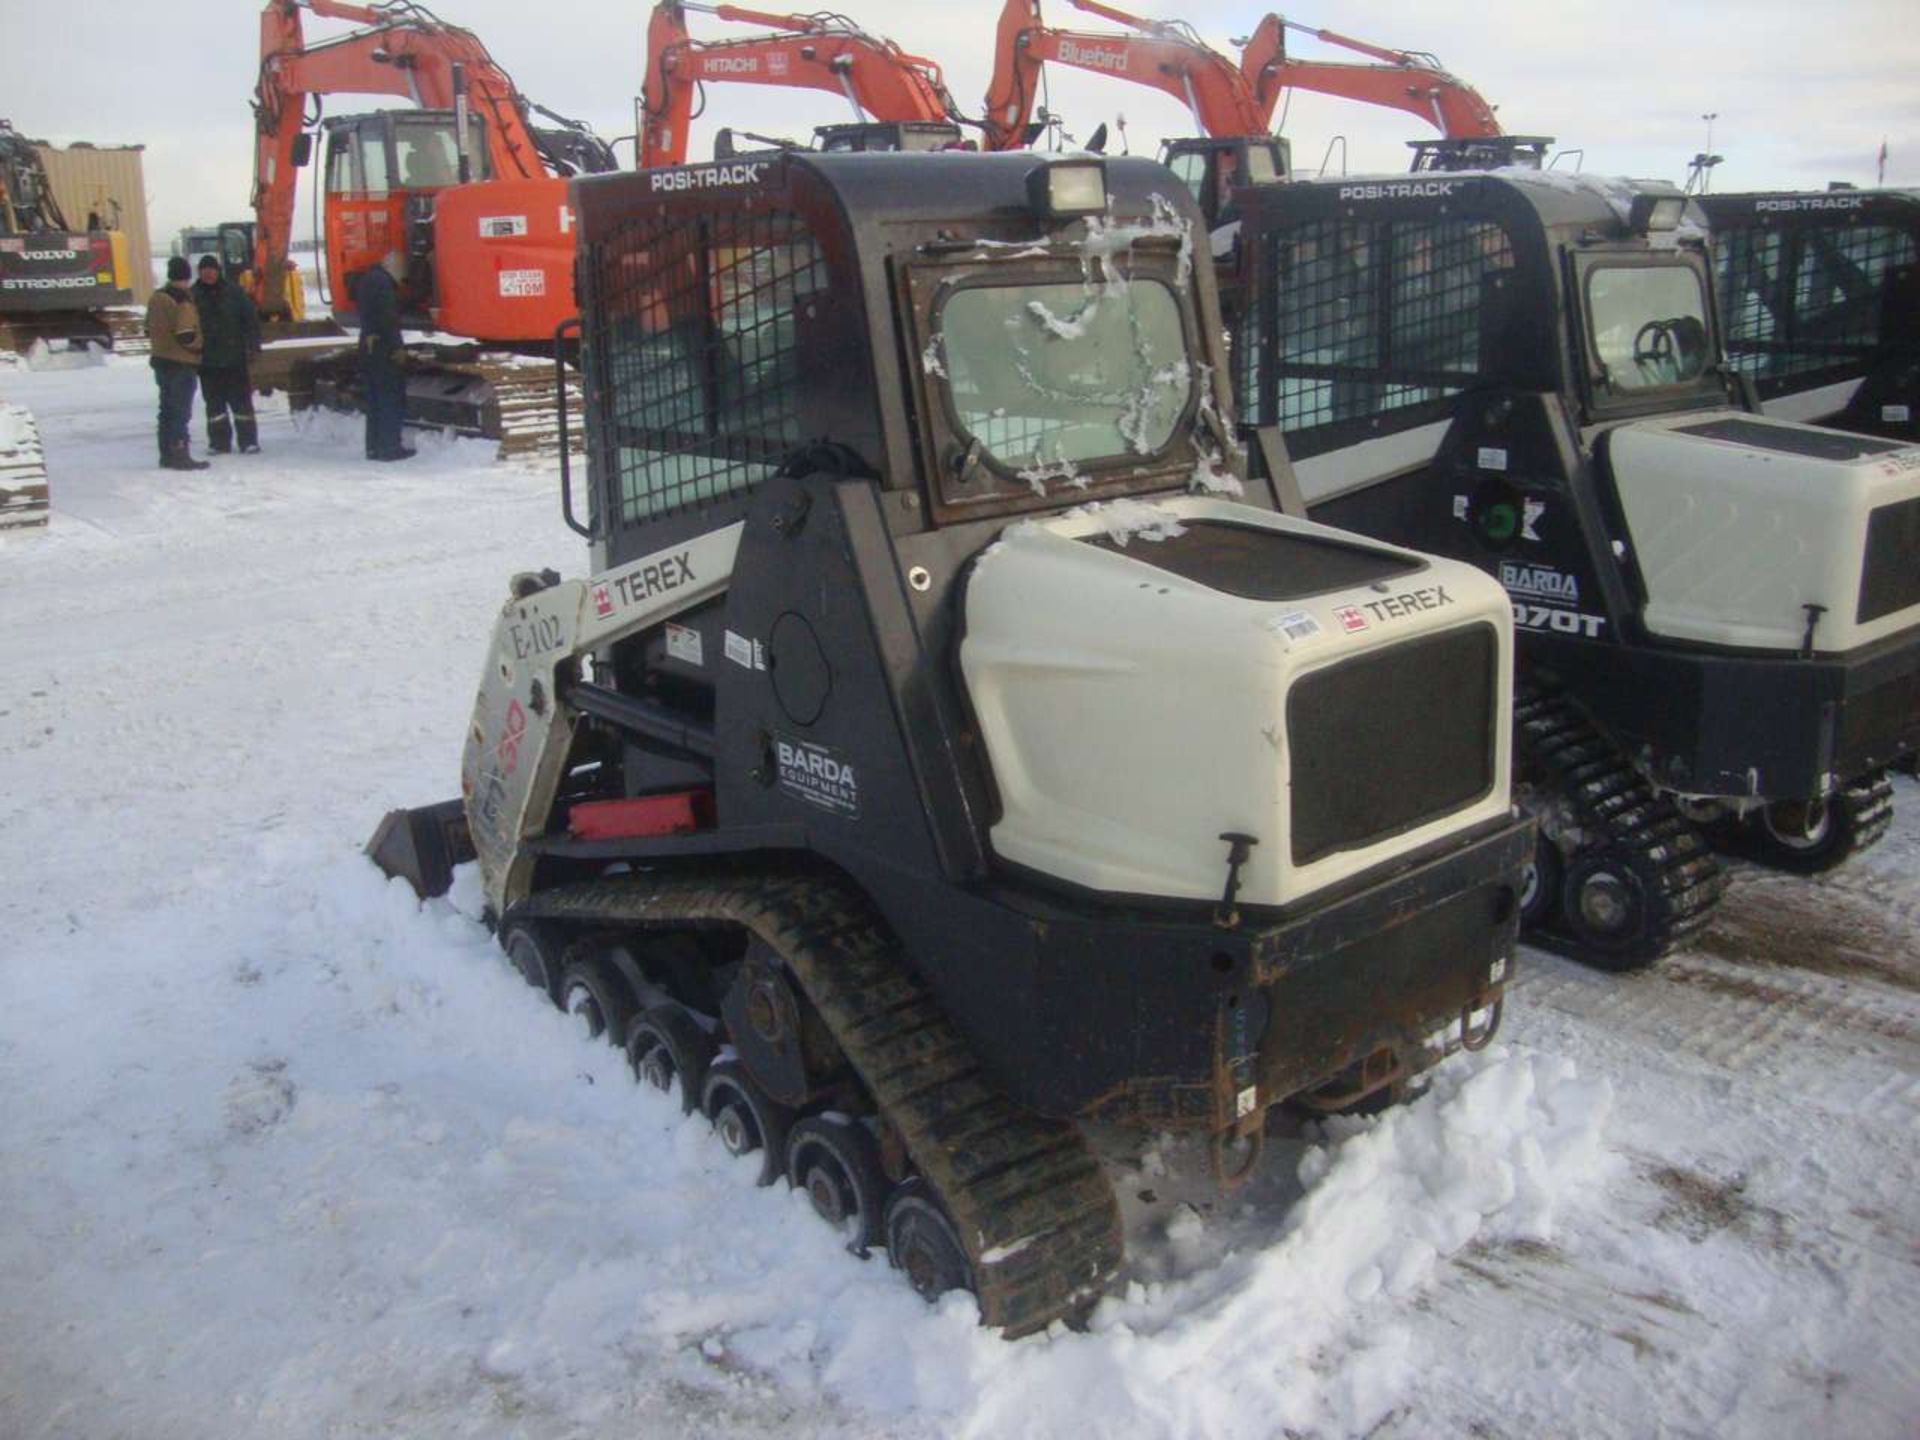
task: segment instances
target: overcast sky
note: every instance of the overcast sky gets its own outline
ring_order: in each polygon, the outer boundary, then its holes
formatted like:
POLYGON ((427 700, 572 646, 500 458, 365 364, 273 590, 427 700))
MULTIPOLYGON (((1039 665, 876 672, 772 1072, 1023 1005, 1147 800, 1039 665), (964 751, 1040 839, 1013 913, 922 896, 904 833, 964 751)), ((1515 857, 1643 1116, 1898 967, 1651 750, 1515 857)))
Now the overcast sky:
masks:
MULTIPOLYGON (((1920 186, 1920 9, 1910 0, 1858 0, 1819 5, 1797 0, 1617 0, 1603 5, 1550 0, 1481 0, 1471 6, 1386 0, 1312 0, 1286 17, 1406 49, 1431 51, 1493 103, 1507 131, 1556 135, 1562 146, 1583 148, 1585 170, 1683 179, 1688 159, 1706 142, 1705 113, 1714 111, 1713 148, 1725 156, 1713 188, 1822 188, 1833 179, 1872 184, 1881 140, 1888 143, 1887 183, 1920 186)), ((250 199, 252 118, 248 103, 258 63, 258 4, 241 0, 0 0, 0 113, 26 134, 57 142, 144 143, 151 228, 157 246, 182 225, 243 217, 250 199)), ((634 0, 434 0, 441 17, 475 30, 529 98, 591 122, 605 137, 631 134, 648 7, 634 0)), ((981 109, 999 0, 839 0, 859 22, 944 65, 949 89, 971 114, 981 109)), ((1334 135, 1347 136, 1349 171, 1404 170, 1407 140, 1429 132, 1401 113, 1297 93, 1284 124, 1300 170, 1317 170, 1334 135)), ((1123 115, 1132 152, 1154 154, 1162 137, 1192 133, 1185 107, 1158 92, 1109 78, 1054 68, 1048 98, 1079 139, 1123 115)), ((820 92, 712 85, 689 153, 705 159, 719 123, 804 138, 813 125, 849 118, 846 104, 820 92)), ((1226 54, 1264 12, 1253 3, 1160 0, 1150 13, 1182 16, 1226 54)), ((1048 23, 1098 32, 1113 28, 1056 0, 1045 0, 1048 23)), ((701 38, 754 32, 694 14, 690 27, 701 38)), ((326 107, 336 115, 393 104, 340 97, 326 107)), ((1294 55, 1343 59, 1309 39, 1294 39, 1294 55)), ((351 28, 307 17, 310 39, 351 28)), ((311 227, 303 198, 299 234, 311 227)))

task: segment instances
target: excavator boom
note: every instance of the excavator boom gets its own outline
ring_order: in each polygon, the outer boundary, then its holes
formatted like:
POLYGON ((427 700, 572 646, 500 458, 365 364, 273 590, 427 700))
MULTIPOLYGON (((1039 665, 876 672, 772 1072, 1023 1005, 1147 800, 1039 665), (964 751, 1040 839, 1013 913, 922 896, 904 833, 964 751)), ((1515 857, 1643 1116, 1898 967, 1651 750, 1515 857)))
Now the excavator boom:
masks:
POLYGON ((780 14, 727 5, 710 6, 666 0, 654 7, 649 23, 639 167, 650 168, 685 163, 696 94, 705 82, 728 82, 816 89, 845 96, 859 118, 905 123, 956 121, 960 116, 936 62, 904 52, 892 41, 866 33, 839 17, 780 14), (708 13, 727 21, 768 26, 774 33, 729 40, 696 41, 686 29, 686 11, 708 13))
POLYGON ((1446 71, 1434 55, 1388 48, 1327 30, 1308 27, 1269 12, 1242 49, 1240 72, 1259 109, 1263 131, 1270 124, 1282 94, 1290 88, 1337 96, 1412 113, 1450 139, 1496 138, 1503 133, 1491 106, 1471 85, 1446 71), (1288 57, 1284 38, 1289 29, 1366 56, 1378 63, 1303 61, 1288 57))
POLYGON ((1105 74, 1161 90, 1186 105, 1203 133, 1215 136, 1264 135, 1267 120, 1239 68, 1204 43, 1184 24, 1147 20, 1090 0, 1069 0, 1075 8, 1130 27, 1131 33, 1097 33, 1055 29, 1044 24, 1038 0, 1006 0, 998 23, 995 68, 986 99, 986 149, 1015 149, 1029 142, 1028 129, 1038 95, 1041 66, 1052 63, 1105 74))

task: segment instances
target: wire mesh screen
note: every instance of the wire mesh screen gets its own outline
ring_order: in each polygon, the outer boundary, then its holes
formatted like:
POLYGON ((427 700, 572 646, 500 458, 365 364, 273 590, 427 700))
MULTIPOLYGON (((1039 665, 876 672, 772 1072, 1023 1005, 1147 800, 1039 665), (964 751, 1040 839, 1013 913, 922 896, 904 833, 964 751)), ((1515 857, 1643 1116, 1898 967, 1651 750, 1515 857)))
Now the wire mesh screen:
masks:
POLYGON ((1718 274, 1730 362, 1757 380, 1839 367, 1866 358, 1879 345, 1890 270, 1916 262, 1914 235, 1890 224, 1784 230, 1759 228, 1725 229, 1716 232, 1718 274))
POLYGON ((630 524, 750 489, 769 476, 801 440, 799 312, 827 288, 826 265, 811 235, 792 214, 644 219, 621 226, 597 246, 593 261, 612 468, 616 524, 630 524))
POLYGON ((1487 277, 1514 266, 1511 242, 1498 224, 1473 221, 1331 221, 1309 222, 1268 235, 1263 242, 1261 285, 1268 290, 1243 326, 1237 370, 1243 416, 1290 431, 1358 419, 1451 396, 1472 385, 1480 367, 1482 314, 1487 277))

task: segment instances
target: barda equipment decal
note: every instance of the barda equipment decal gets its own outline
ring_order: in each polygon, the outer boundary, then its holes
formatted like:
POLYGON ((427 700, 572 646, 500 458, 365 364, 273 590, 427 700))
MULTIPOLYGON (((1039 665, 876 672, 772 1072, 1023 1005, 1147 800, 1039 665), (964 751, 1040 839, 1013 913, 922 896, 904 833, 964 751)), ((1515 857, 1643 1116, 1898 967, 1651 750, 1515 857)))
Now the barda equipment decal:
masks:
POLYGON ((1579 612, 1580 592, 1577 577, 1549 566, 1503 561, 1500 567, 1499 580, 1509 593, 1516 626, 1528 630, 1597 638, 1606 621, 1602 617, 1579 612))
POLYGON ((785 792, 829 812, 849 818, 857 817, 859 810, 859 792, 857 775, 853 766, 827 747, 811 742, 775 735, 773 741, 778 786, 785 792))
POLYGON ((532 298, 543 297, 547 293, 545 271, 537 269, 527 270, 504 270, 499 273, 499 293, 502 297, 515 298, 532 298))
POLYGON ((525 236, 528 232, 527 216, 522 215, 480 217, 478 224, 478 232, 481 239, 498 239, 525 236))

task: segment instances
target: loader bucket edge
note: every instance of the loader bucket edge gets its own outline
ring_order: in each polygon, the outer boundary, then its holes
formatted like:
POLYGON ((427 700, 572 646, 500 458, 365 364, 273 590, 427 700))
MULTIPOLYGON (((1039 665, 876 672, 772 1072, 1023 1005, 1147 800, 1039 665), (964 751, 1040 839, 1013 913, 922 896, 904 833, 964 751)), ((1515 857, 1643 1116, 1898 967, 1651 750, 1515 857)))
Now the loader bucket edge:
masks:
POLYGON ((387 812, 364 851, 386 876, 405 879, 422 900, 446 894, 451 887, 453 867, 476 858, 461 799, 454 799, 431 805, 387 812))

